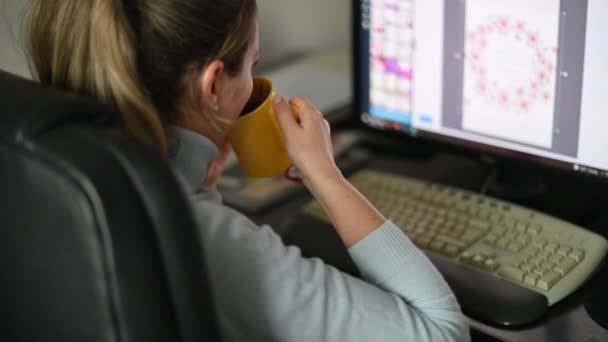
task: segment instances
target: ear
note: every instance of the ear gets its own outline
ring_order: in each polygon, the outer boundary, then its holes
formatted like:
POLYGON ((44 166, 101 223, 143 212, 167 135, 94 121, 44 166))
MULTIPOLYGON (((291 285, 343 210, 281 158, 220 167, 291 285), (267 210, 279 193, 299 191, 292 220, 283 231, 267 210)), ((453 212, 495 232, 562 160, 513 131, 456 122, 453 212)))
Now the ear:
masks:
POLYGON ((221 76, 224 70, 224 63, 219 60, 213 60, 207 67, 203 72, 200 80, 201 84, 202 100, 205 107, 210 109, 216 107, 219 103, 219 93, 221 90, 221 76))

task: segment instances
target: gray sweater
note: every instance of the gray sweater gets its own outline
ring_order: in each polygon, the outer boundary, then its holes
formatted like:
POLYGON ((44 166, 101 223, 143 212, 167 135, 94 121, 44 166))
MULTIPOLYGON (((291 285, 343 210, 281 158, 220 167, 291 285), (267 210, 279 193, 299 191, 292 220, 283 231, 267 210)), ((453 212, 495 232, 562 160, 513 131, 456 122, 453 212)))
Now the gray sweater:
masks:
POLYGON ((387 222, 348 251, 362 274, 365 281, 343 273, 315 258, 303 258, 298 247, 286 246, 278 235, 268 226, 259 227, 242 214, 223 205, 219 193, 200 187, 206 177, 208 164, 218 156, 218 149, 209 139, 190 131, 176 128, 170 130, 170 159, 186 189, 191 195, 200 228, 201 242, 205 250, 222 333, 227 341, 363 341, 367 342, 398 341, 470 341, 467 323, 453 294, 440 274, 422 252, 391 222, 387 222))

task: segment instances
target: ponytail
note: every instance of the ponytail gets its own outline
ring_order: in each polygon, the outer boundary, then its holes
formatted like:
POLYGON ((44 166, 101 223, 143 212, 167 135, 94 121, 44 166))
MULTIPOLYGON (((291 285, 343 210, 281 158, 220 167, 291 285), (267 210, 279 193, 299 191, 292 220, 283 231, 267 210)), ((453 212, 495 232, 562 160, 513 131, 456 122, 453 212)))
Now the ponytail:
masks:
POLYGON ((204 108, 200 99, 200 75, 212 60, 222 60, 229 76, 237 76, 242 70, 244 56, 250 44, 257 11, 256 0, 50 0, 29 0, 32 2, 28 30, 29 50, 33 72, 42 83, 93 98, 113 108, 120 116, 123 125, 131 135, 141 141, 158 147, 161 151, 166 152, 167 146, 164 124, 174 124, 184 117, 202 117, 211 127, 220 118, 204 108))
POLYGON ((86 96, 91 96, 113 108, 119 114, 123 125, 132 136, 144 143, 156 146, 164 153, 167 148, 166 138, 161 117, 140 80, 138 69, 135 34, 129 23, 126 13, 120 0, 64 0, 58 1, 34 0, 30 14, 28 32, 30 53, 33 72, 37 76, 41 83, 86 96))

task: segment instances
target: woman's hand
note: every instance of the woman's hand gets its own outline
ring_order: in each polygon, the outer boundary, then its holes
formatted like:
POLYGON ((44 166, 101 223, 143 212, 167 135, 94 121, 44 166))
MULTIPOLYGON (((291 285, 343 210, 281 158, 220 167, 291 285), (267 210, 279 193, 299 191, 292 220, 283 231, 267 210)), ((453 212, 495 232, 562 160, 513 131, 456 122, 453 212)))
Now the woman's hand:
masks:
POLYGON ((341 175, 334 161, 331 140, 329 123, 312 103, 304 98, 298 97, 294 98, 288 103, 283 97, 276 95, 273 100, 275 112, 285 137, 287 150, 290 158, 303 176, 303 181, 307 186, 320 180, 341 175), (297 120, 289 104, 296 106, 299 111, 297 120))
POLYGON ((225 166, 226 161, 232 152, 232 146, 227 142, 221 146, 218 159, 215 160, 209 164, 208 168, 207 177, 202 185, 205 187, 212 190, 217 190, 217 183, 219 179, 223 173, 225 166))
POLYGON ((371 233, 387 220, 342 176, 334 161, 331 142, 329 125, 322 115, 308 100, 301 98, 293 98, 290 103, 298 107, 299 111, 299 119, 294 118, 290 105, 281 97, 277 96, 273 101, 276 114, 284 134, 289 155, 291 159, 302 174, 304 183, 326 212, 347 248, 352 247, 371 233))

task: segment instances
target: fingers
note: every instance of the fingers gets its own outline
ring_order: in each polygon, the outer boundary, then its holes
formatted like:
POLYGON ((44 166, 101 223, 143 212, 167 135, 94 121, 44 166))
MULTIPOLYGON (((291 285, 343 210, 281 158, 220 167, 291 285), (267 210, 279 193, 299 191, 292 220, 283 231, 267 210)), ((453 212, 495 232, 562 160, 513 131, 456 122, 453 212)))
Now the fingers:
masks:
POLYGON ((325 126, 327 132, 330 133, 331 133, 331 126, 327 120, 325 119, 323 119, 325 126))
POLYGON ((298 123, 294 117, 292 110, 288 102, 281 96, 277 94, 273 99, 273 106, 278 120, 281 127, 284 132, 290 132, 300 127, 298 123))
POLYGON ((323 118, 323 116, 315 106, 307 99, 303 97, 295 97, 290 100, 290 103, 298 107, 299 108, 300 120, 303 126, 305 127, 315 123, 318 120, 323 118))
POLYGON ((301 111, 311 112, 313 111, 318 113, 318 109, 306 98, 298 96, 291 99, 290 102, 294 104, 299 107, 301 111))

